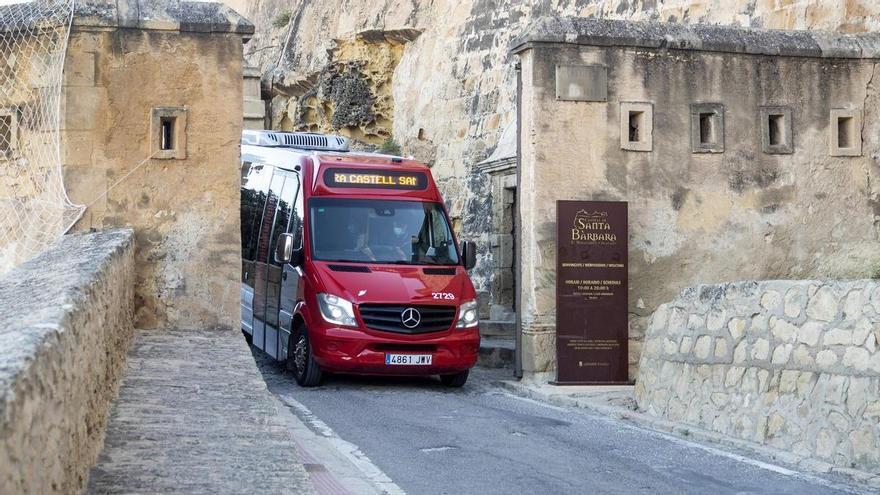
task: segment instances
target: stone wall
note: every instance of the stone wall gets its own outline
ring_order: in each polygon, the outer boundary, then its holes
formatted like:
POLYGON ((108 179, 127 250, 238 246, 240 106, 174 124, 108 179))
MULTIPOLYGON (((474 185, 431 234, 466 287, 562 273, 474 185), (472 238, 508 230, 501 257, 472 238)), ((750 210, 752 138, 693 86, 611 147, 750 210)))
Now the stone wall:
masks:
POLYGON ((820 460, 836 466, 880 473, 880 286, 880 281, 774 281, 703 285, 685 289, 678 298, 657 308, 648 327, 636 390, 639 408, 647 413, 820 460))
POLYGON ((62 152, 65 182, 72 201, 89 206, 74 230, 132 225, 137 236, 136 325, 140 328, 238 328, 240 261, 239 190, 240 139, 243 111, 242 41, 254 28, 230 9, 218 4, 190 2, 96 1, 78 6, 65 65, 62 152), (159 121, 167 115, 176 115, 174 152, 159 151, 159 121))
POLYGON ((518 50, 522 66, 522 102, 520 182, 523 361, 526 372, 555 369, 556 199, 628 201, 629 205, 629 254, 630 378, 634 380, 647 316, 686 286, 745 279, 873 278, 880 270, 880 165, 876 157, 880 150, 880 95, 875 77, 880 56, 880 37, 873 35, 836 35, 814 32, 787 32, 562 18, 534 24, 518 50), (607 71, 606 101, 571 101, 557 97, 556 66, 595 66, 607 71), (710 152, 694 147, 697 105, 713 105, 724 114, 716 131, 721 147, 710 152), (648 149, 627 148, 625 141, 629 104, 640 104, 651 111, 652 130, 644 128, 648 149), (860 151, 843 156, 831 148, 838 125, 833 116, 841 108, 863 118, 851 134, 860 151), (788 115, 790 148, 782 152, 765 147, 766 108, 788 115))
POLYGON ((115 394, 133 332, 132 319, 134 308, 134 243, 132 230, 112 230, 95 233, 66 235, 46 252, 8 273, 0 281, 0 437, 0 493, 77 493, 85 488, 89 469, 101 450, 110 402, 115 394))

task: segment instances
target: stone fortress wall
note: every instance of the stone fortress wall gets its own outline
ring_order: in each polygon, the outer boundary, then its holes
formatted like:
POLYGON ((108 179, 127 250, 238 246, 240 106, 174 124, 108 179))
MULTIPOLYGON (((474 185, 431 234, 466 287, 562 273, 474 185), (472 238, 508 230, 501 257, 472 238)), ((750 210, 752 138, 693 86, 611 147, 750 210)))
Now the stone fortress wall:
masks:
POLYGON ((647 330, 636 391, 639 408, 652 415, 780 449, 840 467, 880 473, 880 283, 873 280, 848 281, 784 281, 744 282, 690 287, 654 312, 647 330))
POLYGON ((877 153, 880 148, 880 95, 875 75, 880 57, 880 39, 875 35, 836 35, 818 32, 789 32, 561 18, 535 24, 523 39, 519 54, 522 65, 521 211, 523 366, 528 371, 549 371, 555 368, 556 223, 555 199, 617 200, 629 202, 629 255, 630 379, 635 379, 647 317, 684 287, 737 280, 873 278, 880 272, 880 214, 877 153), (559 96, 557 67, 592 67, 606 75, 594 88, 606 98, 601 101, 571 101, 559 96), (630 116, 641 112, 639 138, 629 139, 630 116), (770 115, 777 115, 776 145, 769 142, 770 115), (700 144, 703 124, 709 124, 706 147, 700 144))
POLYGON ((843 32, 862 32, 880 29, 880 4, 866 0, 809 0, 797 2, 746 0, 684 0, 637 2, 626 0, 552 0, 378 1, 226 0, 259 27, 245 49, 246 58, 264 72, 264 86, 271 94, 271 128, 333 130, 377 144, 392 135, 405 152, 431 164, 458 230, 466 238, 478 241, 485 249, 480 253, 478 268, 471 273, 477 287, 489 299, 507 303, 511 280, 504 280, 512 259, 510 178, 515 152, 515 59, 508 54, 512 41, 533 21, 544 16, 572 16, 695 24, 699 23, 786 29, 820 29, 843 32), (342 107, 361 119, 334 129, 335 110, 342 107), (337 77, 341 70, 349 76, 337 77))
POLYGON ((136 326, 140 328, 238 328, 240 263, 239 188, 239 148, 243 109, 242 39, 254 31, 252 25, 222 4, 202 2, 149 2, 141 0, 96 0, 78 4, 64 71, 64 102, 62 118, 62 162, 67 190, 74 203, 90 205, 74 228, 75 232, 122 226, 134 226, 137 239, 137 303, 136 326), (174 117, 173 152, 159 150, 160 120, 174 117))

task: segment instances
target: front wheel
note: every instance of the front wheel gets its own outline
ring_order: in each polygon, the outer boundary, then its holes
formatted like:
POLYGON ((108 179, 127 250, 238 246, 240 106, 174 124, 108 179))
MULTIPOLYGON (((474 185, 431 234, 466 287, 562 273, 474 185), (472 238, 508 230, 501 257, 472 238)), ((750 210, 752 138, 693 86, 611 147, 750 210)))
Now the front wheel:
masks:
POLYGON ((307 330, 304 326, 300 326, 290 337, 294 344, 289 354, 287 366, 292 371, 297 382, 300 386, 307 387, 314 387, 320 384, 322 376, 322 372, 314 357, 307 330))
POLYGON ((466 382, 468 378, 469 374, 469 370, 467 370, 456 374, 446 375, 441 375, 440 379, 443 385, 453 388, 459 388, 463 386, 466 382))

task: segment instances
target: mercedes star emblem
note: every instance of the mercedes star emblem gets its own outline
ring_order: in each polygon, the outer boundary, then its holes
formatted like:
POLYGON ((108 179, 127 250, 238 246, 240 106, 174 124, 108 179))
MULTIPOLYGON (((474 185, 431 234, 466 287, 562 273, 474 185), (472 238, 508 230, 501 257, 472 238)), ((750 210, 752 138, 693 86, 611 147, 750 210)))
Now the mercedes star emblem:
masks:
POLYGON ((416 327, 420 324, 421 316, 418 310, 414 308, 410 307, 402 311, 401 316, 401 321, 403 325, 407 328, 412 329, 416 327))

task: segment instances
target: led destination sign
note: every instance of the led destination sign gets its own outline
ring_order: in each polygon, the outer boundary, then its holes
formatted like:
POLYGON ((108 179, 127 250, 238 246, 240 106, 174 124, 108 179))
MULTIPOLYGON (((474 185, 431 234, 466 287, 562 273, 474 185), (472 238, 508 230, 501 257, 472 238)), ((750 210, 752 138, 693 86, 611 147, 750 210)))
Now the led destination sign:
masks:
POLYGON ((327 169, 324 174, 324 181, 327 186, 332 187, 359 188, 377 188, 394 189, 421 190, 427 188, 427 176, 421 172, 383 171, 374 171, 354 169, 327 169))

